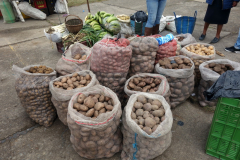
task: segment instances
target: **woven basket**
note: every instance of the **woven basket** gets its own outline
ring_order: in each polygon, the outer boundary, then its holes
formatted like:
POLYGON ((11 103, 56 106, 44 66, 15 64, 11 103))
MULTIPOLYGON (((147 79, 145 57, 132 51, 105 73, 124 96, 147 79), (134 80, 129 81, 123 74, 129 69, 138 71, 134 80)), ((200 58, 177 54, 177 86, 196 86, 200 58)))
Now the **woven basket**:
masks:
POLYGON ((175 21, 176 29, 178 34, 184 34, 188 33, 192 34, 195 26, 196 21, 197 11, 195 11, 194 17, 184 16, 177 18, 175 12, 174 13, 175 17, 175 21))
POLYGON ((77 33, 81 30, 83 26, 83 21, 77 16, 73 15, 69 15, 65 18, 65 23, 66 27, 70 33, 76 34, 77 33), (78 18, 76 18, 67 20, 67 17, 70 17, 68 16, 74 16, 78 18))

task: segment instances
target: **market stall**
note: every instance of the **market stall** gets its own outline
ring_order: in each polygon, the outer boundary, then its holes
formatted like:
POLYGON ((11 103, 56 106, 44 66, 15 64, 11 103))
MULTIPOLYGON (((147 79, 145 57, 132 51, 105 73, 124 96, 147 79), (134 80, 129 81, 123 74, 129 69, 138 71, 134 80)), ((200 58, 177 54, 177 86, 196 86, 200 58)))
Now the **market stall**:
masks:
MULTIPOLYGON (((132 17, 121 14, 115 16, 104 11, 99 11, 94 14, 88 13, 84 20, 74 15, 68 15, 63 24, 51 27, 44 32, 48 40, 56 43, 58 51, 62 54, 56 65, 55 70, 46 66, 28 66, 23 68, 13 67, 16 74, 16 82, 15 87, 22 104, 29 116, 36 122, 47 127, 51 126, 57 114, 64 125, 69 127, 71 134, 69 138, 75 151, 82 157, 89 159, 108 158, 120 151, 122 160, 136 159, 141 160, 153 159, 162 154, 170 147, 172 140, 173 110, 188 99, 194 93, 194 89, 198 90, 197 94, 199 105, 203 107, 216 107, 217 98, 205 99, 210 94, 213 98, 216 88, 211 88, 220 80, 229 78, 228 76, 240 71, 240 63, 227 60, 216 60, 216 50, 213 45, 197 42, 190 33, 180 34, 174 37, 171 33, 164 36, 158 34, 145 37, 138 29, 144 27, 144 23, 137 25, 131 25, 132 17)), ((236 115, 240 113, 239 109, 230 112, 236 115)), ((232 115, 237 121, 237 125, 239 125, 240 118, 232 115)), ((212 143, 212 138, 217 134, 212 134, 208 144, 212 143)), ((228 137, 227 141, 232 143, 235 139, 228 137)), ((210 147, 206 153, 210 154, 214 149, 210 147)), ((232 126, 235 131, 239 126, 232 126)), ((237 160, 237 155, 231 159, 237 160)), ((238 84, 236 80, 231 82, 238 84)), ((140 12, 145 16, 148 14, 140 12)))

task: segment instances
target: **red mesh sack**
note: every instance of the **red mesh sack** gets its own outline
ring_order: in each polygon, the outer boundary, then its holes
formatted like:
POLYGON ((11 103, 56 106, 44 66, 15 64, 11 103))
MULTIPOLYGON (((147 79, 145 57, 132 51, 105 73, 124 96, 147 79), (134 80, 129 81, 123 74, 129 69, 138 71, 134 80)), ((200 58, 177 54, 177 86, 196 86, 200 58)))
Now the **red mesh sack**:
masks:
POLYGON ((158 63, 159 60, 164 58, 165 57, 169 57, 176 56, 177 46, 177 41, 173 39, 173 40, 167 43, 160 45, 157 52, 155 62, 155 64, 158 63))

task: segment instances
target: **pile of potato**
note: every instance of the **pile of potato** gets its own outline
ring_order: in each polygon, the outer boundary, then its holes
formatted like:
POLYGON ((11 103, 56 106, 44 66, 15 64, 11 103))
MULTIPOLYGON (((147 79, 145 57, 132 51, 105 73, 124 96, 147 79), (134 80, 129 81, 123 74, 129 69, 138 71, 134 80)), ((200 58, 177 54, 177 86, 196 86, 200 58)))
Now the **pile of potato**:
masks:
POLYGON ((29 75, 21 74, 17 80, 16 79, 15 88, 22 105, 26 110, 27 113, 30 117, 32 119, 37 123, 46 127, 47 127, 51 126, 57 115, 56 110, 51 101, 51 96, 52 96, 49 90, 49 82, 55 78, 57 77, 55 76, 47 76, 29 75))
POLYGON ((176 108, 176 106, 180 104, 186 100, 192 93, 194 89, 194 75, 191 76, 187 78, 183 78, 167 77, 169 85, 170 85, 170 92, 171 90, 170 101, 171 105, 170 105, 172 109, 176 108))
POLYGON ((29 67, 31 68, 28 70, 26 70, 26 72, 33 73, 40 73, 49 74, 53 72, 53 69, 49 68, 45 66, 40 65, 40 66, 29 67))
POLYGON ((84 91, 78 96, 73 96, 69 105, 67 118, 68 126, 71 132, 70 140, 73 145, 74 150, 82 157, 90 159, 104 158, 105 157, 109 158, 122 149, 122 134, 119 126, 122 113, 121 106, 119 101, 116 96, 111 90, 98 85, 92 87, 92 91, 84 91), (98 113, 104 108, 105 110, 105 115, 98 113), (97 119, 93 118, 98 116, 97 115, 101 114, 97 119), (88 111, 85 107, 89 108, 88 111), (112 106, 113 110, 111 112, 112 106), (104 104, 104 107, 101 105, 104 104), (95 104, 93 108, 93 104, 95 104), (105 109, 105 105, 107 106, 105 109))
POLYGON ((111 112, 113 109, 114 103, 113 105, 113 100, 109 97, 102 95, 98 94, 94 95, 90 95, 86 96, 84 94, 80 94, 77 99, 77 101, 78 102, 74 103, 73 108, 80 113, 86 116, 86 117, 90 117, 94 119, 98 117, 98 115, 108 112, 111 112))
POLYGON ((160 78, 148 77, 137 77, 132 79, 131 79, 128 84, 127 88, 130 90, 142 92, 155 92, 157 91, 160 84, 161 84, 161 80, 160 78))
POLYGON ((154 132, 157 128, 159 124, 165 120, 165 110, 162 105, 162 103, 158 100, 149 99, 143 96, 139 96, 138 95, 137 100, 134 104, 131 115, 131 117, 136 123, 142 129, 149 135, 154 132))
POLYGON ((224 64, 212 63, 208 63, 210 64, 203 66, 206 68, 208 68, 213 71, 216 72, 221 75, 222 74, 226 72, 228 70, 232 70, 233 72, 234 68, 229 64, 224 64))
POLYGON ((201 79, 199 84, 198 91, 198 99, 200 106, 204 107, 206 106, 211 107, 216 106, 218 100, 209 101, 205 100, 205 98, 203 94, 203 92, 209 89, 215 82, 210 81, 206 81, 202 79, 201 79))
POLYGON ((66 90, 71 90, 77 88, 81 88, 87 86, 91 81, 91 76, 88 74, 84 76, 77 74, 79 73, 75 73, 71 76, 63 77, 60 81, 56 81, 52 84, 54 84, 54 87, 60 88, 66 90))
POLYGON ((198 85, 201 79, 201 73, 199 69, 199 66, 204 62, 208 60, 200 59, 195 59, 191 58, 191 59, 194 63, 195 67, 194 72, 195 70, 194 74, 195 72, 195 86, 199 86, 198 85))
POLYGON ((80 60, 86 60, 87 56, 87 55, 76 54, 73 58, 73 59, 80 60))
POLYGON ((138 73, 149 73, 153 72, 154 66, 154 64, 158 48, 158 43, 156 39, 152 37, 138 37, 134 39, 133 39, 130 44, 132 47, 132 56, 129 71, 129 77, 130 77, 138 73))
POLYGON ((190 45, 185 48, 190 52, 203 56, 209 56, 215 54, 214 47, 210 45, 211 46, 207 46, 202 44, 198 44, 194 45, 190 45))
POLYGON ((174 57, 174 60, 172 61, 168 58, 164 58, 158 62, 160 67, 167 69, 186 69, 191 68, 193 64, 192 63, 188 58, 174 57))
POLYGON ((57 111, 57 113, 58 117, 64 125, 67 125, 67 119, 68 105, 70 100, 64 101, 59 101, 57 100, 52 96, 51 100, 57 111))

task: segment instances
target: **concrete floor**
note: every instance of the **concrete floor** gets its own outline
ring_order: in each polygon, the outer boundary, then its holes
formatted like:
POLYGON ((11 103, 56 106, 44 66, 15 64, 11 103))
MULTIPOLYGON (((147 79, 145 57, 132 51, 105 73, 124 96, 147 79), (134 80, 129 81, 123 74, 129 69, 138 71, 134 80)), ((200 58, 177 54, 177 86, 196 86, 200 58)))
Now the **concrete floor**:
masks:
MULTIPOLYGON (((0 62, 0 88, 0 112, 0 160, 15 159, 40 159, 75 159, 84 160, 73 149, 69 139, 70 133, 67 127, 65 126, 57 119, 50 128, 45 128, 34 123, 26 114, 20 103, 14 88, 14 74, 11 68, 13 64, 23 67, 32 64, 40 64, 47 65, 54 68, 56 63, 61 56, 61 54, 57 52, 55 44, 46 39, 42 30, 47 28, 52 24, 59 24, 59 19, 57 15, 50 15, 46 21, 32 20, 27 20, 26 23, 17 22, 13 24, 4 24, 0 19, 0 51, 1 55, 0 62)), ((174 118, 174 122, 172 130, 173 134, 172 145, 163 154, 154 160, 161 160, 214 160, 214 158, 205 154, 205 148, 207 137, 210 127, 213 114, 204 110, 197 104, 192 104, 188 100, 173 111, 174 118), (183 126, 176 125, 179 120, 184 122, 183 126)), ((204 3, 187 0, 177 1, 179 0, 168 0, 164 15, 172 15, 173 11, 181 15, 193 15, 194 10, 198 10, 198 20, 193 35, 197 39, 202 32, 203 24, 203 20, 207 5, 204 3)), ((216 49, 225 54, 225 58, 240 62, 240 56, 233 53, 228 53, 224 51, 224 47, 231 46, 235 43, 237 37, 237 33, 240 26, 240 22, 237 17, 240 12, 240 5, 236 8, 233 8, 229 19, 229 23, 225 25, 222 34, 223 38, 219 43, 215 45, 216 49)), ((122 13, 131 14, 138 10, 142 10, 146 11, 146 7, 145 0, 138 0, 137 3, 133 0, 109 0, 102 3, 94 3, 90 5, 92 14, 99 10, 104 10, 116 15, 122 13)), ((83 5, 76 7, 70 7, 70 13, 77 15, 83 19, 87 13, 87 6, 83 5)), ((209 42, 213 38, 216 31, 214 25, 209 29, 205 42, 209 42)), ((120 160, 120 153, 119 153, 108 160, 120 160)), ((64 22, 64 16, 60 15, 61 22, 64 22)), ((216 58, 224 58, 222 57, 216 56, 216 58)))

